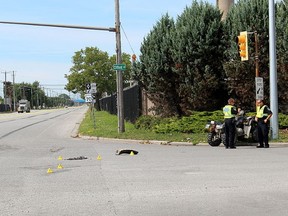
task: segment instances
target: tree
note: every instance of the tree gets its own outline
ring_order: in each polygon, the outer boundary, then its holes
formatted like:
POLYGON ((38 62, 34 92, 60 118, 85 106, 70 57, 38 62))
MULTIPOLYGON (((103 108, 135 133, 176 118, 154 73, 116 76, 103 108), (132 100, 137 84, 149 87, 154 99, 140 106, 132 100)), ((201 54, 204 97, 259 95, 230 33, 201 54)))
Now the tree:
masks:
POLYGON ((140 64, 136 64, 133 71, 133 78, 138 81, 141 86, 145 89, 150 99, 154 104, 156 108, 155 110, 158 115, 167 116, 175 115, 179 116, 183 115, 180 105, 180 100, 177 92, 179 75, 173 72, 174 63, 172 58, 171 47, 174 45, 170 34, 175 31, 175 26, 174 21, 167 13, 159 20, 144 40, 141 47, 140 64))
POLYGON ((277 66, 278 80, 278 84, 279 100, 278 98, 280 112, 281 111, 286 113, 288 109, 287 105, 288 97, 288 91, 287 93, 288 85, 288 27, 287 29, 288 23, 288 0, 285 0, 278 3, 277 2, 276 13, 276 31, 277 41, 276 48, 277 46, 276 52, 277 50, 277 66))
MULTIPOLYGON (((70 69, 70 74, 66 76, 68 83, 65 87, 68 91, 72 91, 74 93, 81 93, 82 98, 86 92, 86 83, 96 83, 97 89, 96 99, 102 97, 104 93, 111 94, 116 92, 116 73, 112 68, 116 61, 116 56, 109 57, 108 53, 100 50, 96 47, 87 47, 76 52, 73 58, 73 65, 70 69)), ((127 71, 124 72, 123 80, 126 81, 127 77, 129 77, 131 65, 130 60, 130 55, 124 53, 122 56, 122 60, 127 66, 127 71)))
POLYGON ((223 24, 220 19, 222 15, 218 9, 207 3, 198 3, 194 1, 191 7, 187 7, 181 15, 177 19, 176 23, 166 14, 153 28, 143 42, 141 48, 140 62, 135 65, 134 71, 134 76, 149 94, 156 107, 156 110, 165 115, 189 115, 191 110, 210 110, 221 107, 225 98, 224 71, 222 66, 225 40, 223 38, 223 24))
POLYGON ((268 36, 269 38, 268 30, 269 26, 268 17, 268 1, 264 0, 239 0, 230 10, 227 15, 225 23, 225 33, 227 44, 225 54, 227 60, 224 64, 224 67, 227 79, 229 94, 235 96, 239 101, 241 106, 245 109, 254 109, 255 105, 255 45, 254 34, 249 34, 248 45, 249 43, 249 61, 241 62, 236 41, 236 37, 242 32, 240 31, 257 32, 259 39, 258 49, 259 53, 259 71, 260 77, 263 77, 264 83, 265 99, 269 99, 269 45, 268 36))
MULTIPOLYGON (((18 101, 22 99, 26 99, 30 101, 30 104, 34 107, 42 106, 45 101, 47 101, 44 90, 41 89, 39 81, 35 81, 31 84, 32 83, 15 83, 14 86, 13 90, 15 90, 15 100, 17 104, 18 102, 18 101)), ((12 101, 14 101, 14 98, 12 98, 12 101)))
POLYGON ((189 113, 189 110, 211 110, 222 106, 223 100, 226 96, 224 89, 223 82, 224 75, 222 66, 225 40, 223 38, 223 24, 221 21, 222 14, 219 10, 210 4, 206 3, 193 1, 192 5, 190 7, 186 7, 183 13, 178 18, 176 22, 174 35, 173 39, 174 43, 173 48, 173 56, 175 64, 175 71, 178 75, 180 79, 178 94, 181 100, 181 107, 184 112, 189 113))
POLYGON ((71 106, 72 104, 71 98, 66 94, 60 94, 58 97, 62 106, 64 105, 68 105, 71 106))

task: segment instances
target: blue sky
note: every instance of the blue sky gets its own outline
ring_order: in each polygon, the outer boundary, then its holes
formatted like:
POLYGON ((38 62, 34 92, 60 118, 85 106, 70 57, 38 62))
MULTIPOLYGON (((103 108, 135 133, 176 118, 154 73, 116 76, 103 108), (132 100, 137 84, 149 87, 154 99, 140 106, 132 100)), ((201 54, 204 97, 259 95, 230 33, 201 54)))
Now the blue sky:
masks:
MULTIPOLYGON (((97 47, 101 50, 107 52, 111 55, 115 54, 115 33, 103 31, 96 31, 29 26, 0 24, 0 78, 1 82, 5 79, 3 71, 16 71, 15 82, 30 82, 39 81, 44 87, 52 89, 56 92, 67 93, 61 90, 66 82, 64 75, 69 74, 69 70, 72 65, 72 57, 76 51, 90 47, 97 47)), ((51 0, 47 1, 31 0, 10 0, 8 1, 1 1, 0 14, 0 21, 7 21, 41 23, 73 25, 103 27, 115 27, 115 0, 51 0)), ((123 29, 121 29, 121 36, 122 52, 133 54, 133 50, 138 56, 140 47, 144 37, 148 34, 157 21, 166 13, 175 18, 182 13, 185 7, 191 5, 192 0, 147 0, 143 1, 127 0, 120 0, 120 18, 123 29)), ((12 73, 7 73, 7 81, 12 81, 12 73)), ((0 96, 3 96, 3 87, 1 84, 0 89, 0 96)), ((208 0, 211 4, 215 5, 216 0, 208 0)))

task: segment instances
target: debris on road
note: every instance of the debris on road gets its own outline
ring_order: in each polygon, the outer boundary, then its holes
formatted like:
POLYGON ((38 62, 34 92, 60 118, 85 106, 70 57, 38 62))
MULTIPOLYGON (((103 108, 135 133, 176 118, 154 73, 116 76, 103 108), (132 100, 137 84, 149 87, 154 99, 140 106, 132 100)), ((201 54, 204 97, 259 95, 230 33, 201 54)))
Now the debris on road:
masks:
POLYGON ((133 155, 137 155, 138 153, 138 151, 129 149, 119 149, 121 150, 116 150, 116 155, 127 154, 133 155))
POLYGON ((83 156, 78 156, 80 157, 69 158, 65 160, 80 160, 89 159, 87 157, 83 156))

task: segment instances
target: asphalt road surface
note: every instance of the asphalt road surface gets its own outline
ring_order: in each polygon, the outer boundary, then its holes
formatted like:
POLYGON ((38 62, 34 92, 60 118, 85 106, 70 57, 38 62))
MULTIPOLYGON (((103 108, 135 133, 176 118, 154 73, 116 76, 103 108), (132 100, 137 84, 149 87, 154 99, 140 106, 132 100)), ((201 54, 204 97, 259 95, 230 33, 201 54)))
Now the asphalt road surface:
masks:
POLYGON ((257 149, 253 146, 242 146, 235 149, 226 149, 222 147, 211 147, 207 145, 195 146, 181 146, 150 144, 141 144, 137 141, 100 139, 87 139, 71 137, 83 117, 87 107, 83 107, 18 114, 0 114, 0 215, 34 216, 47 215, 68 216, 72 215, 129 216, 199 216, 203 215, 224 216, 263 216, 288 215, 288 147, 284 145, 273 145, 268 149, 257 149), (130 149, 139 151, 137 155, 124 154, 120 155, 115 154, 118 149, 130 149))

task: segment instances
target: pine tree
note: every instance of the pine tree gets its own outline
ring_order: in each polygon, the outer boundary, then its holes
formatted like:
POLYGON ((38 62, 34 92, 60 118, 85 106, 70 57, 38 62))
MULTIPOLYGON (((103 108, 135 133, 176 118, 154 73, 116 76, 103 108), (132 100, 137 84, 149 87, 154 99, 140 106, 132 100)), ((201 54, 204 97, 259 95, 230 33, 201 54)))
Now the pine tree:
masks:
POLYGON ((172 59, 171 48, 174 45, 171 37, 171 32, 174 32, 175 27, 174 25, 174 21, 167 13, 159 20, 144 40, 141 47, 140 64, 136 65, 133 71, 135 76, 133 76, 146 91, 150 99, 154 104, 156 113, 163 116, 174 116, 172 115, 181 116, 183 113, 179 106, 180 102, 177 94, 178 82, 179 76, 171 70, 174 65, 174 63, 172 59))
POLYGON ((178 18, 176 24, 176 29, 174 37, 173 56, 177 66, 174 71, 180 76, 180 82, 178 92, 181 99, 181 104, 182 108, 186 113, 190 110, 212 110, 220 107, 225 96, 223 81, 223 70, 222 65, 224 53, 223 26, 221 19, 222 15, 217 8, 207 3, 198 3, 194 1, 191 6, 186 8, 182 14, 178 18))
POLYGON ((277 3, 276 18, 276 33, 277 43, 276 47, 277 55, 277 67, 278 79, 278 83, 279 101, 278 99, 279 107, 280 111, 287 112, 288 110, 287 104, 288 98, 288 91, 287 93, 288 85, 288 0, 284 0, 284 1, 277 3))

